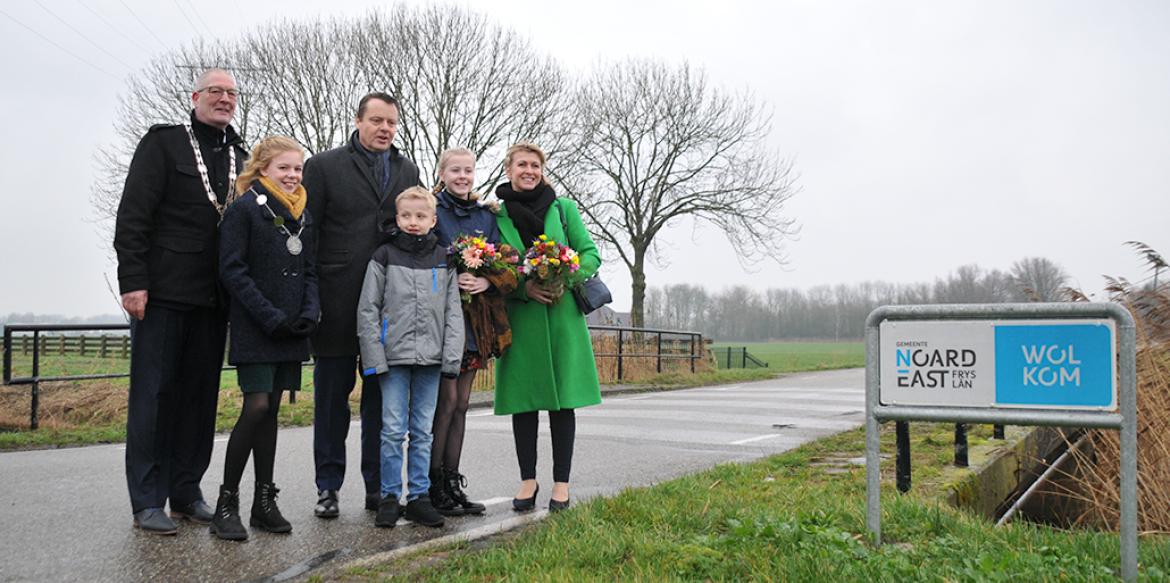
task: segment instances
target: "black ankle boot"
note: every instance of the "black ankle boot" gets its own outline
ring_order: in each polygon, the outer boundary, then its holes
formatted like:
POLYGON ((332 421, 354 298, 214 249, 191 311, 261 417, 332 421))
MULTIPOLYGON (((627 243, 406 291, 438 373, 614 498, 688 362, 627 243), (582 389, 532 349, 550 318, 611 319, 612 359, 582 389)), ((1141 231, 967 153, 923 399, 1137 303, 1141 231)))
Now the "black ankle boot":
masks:
POLYGON ((466 487, 466 478, 456 470, 448 468, 443 468, 445 489, 447 494, 452 501, 458 505, 464 514, 481 514, 485 512, 486 508, 483 504, 470 501, 461 488, 466 487))
POLYGON ((239 500, 238 491, 233 491, 221 485, 219 496, 213 518, 209 530, 220 539, 238 541, 247 540, 248 532, 242 525, 239 514, 239 500))
POLYGON ((263 483, 256 485, 251 514, 250 525, 259 529, 274 533, 290 533, 293 527, 282 515, 276 504, 276 500, 279 490, 274 483, 263 483))
POLYGON ((438 513, 444 516, 459 516, 464 514, 463 508, 454 500, 449 495, 447 491, 444 478, 445 474, 443 469, 431 470, 429 475, 430 483, 428 494, 431 504, 438 513))

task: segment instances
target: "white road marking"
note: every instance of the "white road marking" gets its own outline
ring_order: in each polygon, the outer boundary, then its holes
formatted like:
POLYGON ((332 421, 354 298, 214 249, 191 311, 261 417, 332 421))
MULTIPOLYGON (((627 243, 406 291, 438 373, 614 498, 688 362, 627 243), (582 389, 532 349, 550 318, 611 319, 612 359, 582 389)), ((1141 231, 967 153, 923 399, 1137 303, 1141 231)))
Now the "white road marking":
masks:
POLYGON ((743 445, 749 443, 775 438, 781 436, 781 434, 769 434, 730 442, 731 445, 743 445))

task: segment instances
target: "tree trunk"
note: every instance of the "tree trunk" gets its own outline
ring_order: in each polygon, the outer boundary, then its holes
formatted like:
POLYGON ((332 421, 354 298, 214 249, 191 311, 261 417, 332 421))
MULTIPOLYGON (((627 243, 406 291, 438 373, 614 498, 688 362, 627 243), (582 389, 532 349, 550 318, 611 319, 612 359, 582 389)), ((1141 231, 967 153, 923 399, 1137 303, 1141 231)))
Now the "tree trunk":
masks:
POLYGON ((635 250, 634 254, 635 258, 634 264, 630 267, 630 271, 632 282, 632 302, 630 316, 631 327, 640 328, 644 326, 644 304, 646 289, 646 279, 644 269, 645 252, 641 250, 635 250))

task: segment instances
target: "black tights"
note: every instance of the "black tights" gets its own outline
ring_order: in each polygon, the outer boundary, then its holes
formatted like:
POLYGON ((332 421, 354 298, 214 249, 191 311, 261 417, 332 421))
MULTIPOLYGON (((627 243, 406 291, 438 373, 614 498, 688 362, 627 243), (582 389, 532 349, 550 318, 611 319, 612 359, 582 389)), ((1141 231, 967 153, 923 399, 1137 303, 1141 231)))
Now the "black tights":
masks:
MULTIPOLYGON (((573 408, 548 412, 550 425, 553 454, 553 476, 555 482, 569 482, 575 434, 575 416, 573 408)), ((537 440, 539 420, 539 412, 534 411, 512 415, 514 441, 522 480, 536 479, 537 447, 537 440)))
POLYGON ((224 486, 233 491, 239 490, 239 486, 249 455, 254 452, 254 469, 257 484, 269 483, 273 482, 273 473, 277 436, 277 416, 282 394, 280 389, 269 393, 245 393, 241 413, 232 431, 228 442, 224 475, 224 486))
POLYGON ((442 467, 457 471, 459 467, 465 432, 466 420, 472 384, 476 375, 477 370, 469 370, 460 373, 457 379, 441 379, 436 411, 433 423, 433 439, 430 464, 430 471, 435 472, 442 467))

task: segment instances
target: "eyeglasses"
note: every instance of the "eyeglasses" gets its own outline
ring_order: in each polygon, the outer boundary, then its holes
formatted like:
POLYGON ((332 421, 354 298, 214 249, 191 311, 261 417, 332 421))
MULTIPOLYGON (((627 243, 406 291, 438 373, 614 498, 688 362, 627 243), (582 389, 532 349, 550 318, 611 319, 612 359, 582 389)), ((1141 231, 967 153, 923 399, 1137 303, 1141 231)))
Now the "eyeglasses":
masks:
POLYGON ((221 97, 226 94, 228 96, 232 98, 236 98, 240 95, 240 91, 235 88, 226 88, 215 86, 211 86, 196 90, 196 92, 204 92, 214 97, 221 97))

